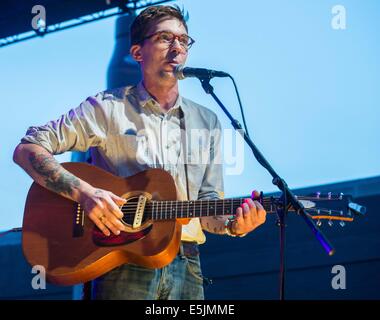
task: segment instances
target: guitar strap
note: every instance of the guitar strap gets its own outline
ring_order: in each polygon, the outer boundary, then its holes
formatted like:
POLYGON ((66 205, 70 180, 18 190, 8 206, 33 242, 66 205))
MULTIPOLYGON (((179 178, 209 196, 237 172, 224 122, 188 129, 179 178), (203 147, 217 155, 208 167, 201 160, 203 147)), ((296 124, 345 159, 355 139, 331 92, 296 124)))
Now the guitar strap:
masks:
POLYGON ((180 122, 181 142, 181 148, 180 150, 181 156, 180 158, 183 164, 185 173, 186 183, 187 200, 190 200, 190 194, 189 185, 187 160, 188 160, 187 140, 187 136, 185 120, 185 116, 181 108, 180 110, 180 122))

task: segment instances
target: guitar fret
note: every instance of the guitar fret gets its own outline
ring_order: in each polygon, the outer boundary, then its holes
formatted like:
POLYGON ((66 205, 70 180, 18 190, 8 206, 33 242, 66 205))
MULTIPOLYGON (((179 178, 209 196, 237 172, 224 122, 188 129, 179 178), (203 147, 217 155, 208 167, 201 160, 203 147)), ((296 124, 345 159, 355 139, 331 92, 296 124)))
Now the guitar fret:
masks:
POLYGON ((215 209, 214 217, 215 216, 217 215, 217 201, 215 198, 215 205, 214 203, 215 209))
POLYGON ((223 207, 222 214, 226 213, 225 212, 224 205, 225 205, 224 200, 225 199, 222 199, 223 207))
POLYGON ((177 216, 178 212, 178 201, 176 201, 176 207, 175 211, 176 209, 175 214, 175 218, 177 216))

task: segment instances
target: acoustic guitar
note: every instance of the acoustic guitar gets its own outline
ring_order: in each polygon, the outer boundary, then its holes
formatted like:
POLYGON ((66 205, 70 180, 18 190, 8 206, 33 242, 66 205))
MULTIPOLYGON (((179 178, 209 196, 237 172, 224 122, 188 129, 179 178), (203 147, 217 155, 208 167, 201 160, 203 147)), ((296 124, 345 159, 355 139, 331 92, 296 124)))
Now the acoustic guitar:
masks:
MULTIPOLYGON (((161 268, 170 263, 178 253, 181 236, 182 225, 188 223, 191 218, 235 214, 236 209, 243 203, 244 198, 236 198, 216 200, 197 200, 181 201, 177 200, 176 186, 172 177, 168 172, 160 169, 150 169, 126 178, 116 176, 100 168, 84 163, 64 163, 63 167, 78 177, 96 187, 108 190, 126 199, 126 203, 120 207, 124 215, 122 219, 125 229, 118 235, 105 236, 87 216, 80 204, 54 193, 34 182, 27 195, 22 228, 22 244, 25 257, 32 266, 41 265, 45 268, 47 279, 51 283, 61 285, 72 285, 89 281, 124 263, 132 263, 151 268, 161 268)), ((311 218, 320 221, 325 219, 330 221, 351 222, 355 213, 364 213, 365 208, 352 202, 350 196, 344 195, 334 196, 330 194, 323 196, 318 194, 310 197, 298 196, 311 218)), ((278 198, 261 196, 260 201, 268 213, 274 213, 278 198)))

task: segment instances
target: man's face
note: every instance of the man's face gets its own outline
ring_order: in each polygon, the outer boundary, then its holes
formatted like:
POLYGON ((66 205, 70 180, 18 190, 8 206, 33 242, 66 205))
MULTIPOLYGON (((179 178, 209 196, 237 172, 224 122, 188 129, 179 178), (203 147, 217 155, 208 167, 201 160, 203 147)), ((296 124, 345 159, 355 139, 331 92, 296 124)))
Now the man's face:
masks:
MULTIPOLYGON (((181 46, 178 37, 170 44, 164 41, 160 40, 160 35, 158 34, 147 39, 140 45, 132 46, 131 53, 135 60, 140 62, 144 76, 148 76, 159 79, 166 80, 170 79, 175 80, 173 72, 176 65, 185 63, 187 58, 187 50, 181 46)), ((182 23, 178 20, 173 18, 174 19, 165 20, 152 25, 147 35, 155 34, 162 31, 166 31, 178 36, 187 35, 186 29, 182 23)))

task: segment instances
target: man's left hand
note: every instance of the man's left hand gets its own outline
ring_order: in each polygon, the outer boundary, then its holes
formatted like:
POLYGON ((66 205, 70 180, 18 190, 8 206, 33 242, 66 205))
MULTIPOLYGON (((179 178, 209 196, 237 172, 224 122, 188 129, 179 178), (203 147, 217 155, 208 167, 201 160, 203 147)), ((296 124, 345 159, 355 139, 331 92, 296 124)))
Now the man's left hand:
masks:
POLYGON ((257 201, 247 198, 241 206, 236 210, 236 214, 235 219, 231 224, 231 232, 236 235, 244 234, 252 231, 262 224, 266 221, 266 212, 262 205, 257 201))

